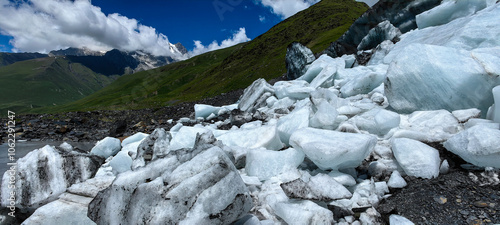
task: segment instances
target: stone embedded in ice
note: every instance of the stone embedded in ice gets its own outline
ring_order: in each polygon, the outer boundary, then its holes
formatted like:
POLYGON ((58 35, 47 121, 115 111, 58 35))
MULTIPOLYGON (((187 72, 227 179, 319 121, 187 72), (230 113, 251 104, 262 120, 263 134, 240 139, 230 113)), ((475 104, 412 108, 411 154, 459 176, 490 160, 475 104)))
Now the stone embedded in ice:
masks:
POLYGON ((100 156, 106 159, 107 158, 114 155, 120 151, 121 147, 121 143, 119 139, 111 137, 107 137, 103 139, 97 142, 97 143, 92 149, 90 153, 96 155, 100 156))
POLYGON ((368 156, 375 146, 377 141, 376 137, 369 135, 345 133, 335 131, 323 130, 312 128, 303 128, 291 134, 290 145, 299 150, 302 150, 319 168, 324 170, 329 169, 355 168, 368 156))
POLYGON ((278 175, 282 173, 298 167, 303 161, 305 156, 303 152, 291 148, 283 151, 277 151, 262 149, 257 149, 249 150, 246 157, 246 163, 245 170, 248 175, 257 177, 261 180, 266 180, 274 176, 278 175))
POLYGON ((309 67, 309 64, 313 63, 316 58, 311 50, 305 46, 297 42, 294 42, 288 46, 285 60, 286 64, 287 72, 287 76, 288 80, 292 80, 297 78, 301 76, 306 72, 309 67))
POLYGON ((287 97, 298 100, 302 99, 307 98, 310 96, 310 92, 314 91, 316 89, 312 87, 310 87, 308 82, 303 80, 292 80, 290 81, 279 81, 274 84, 275 94, 278 99, 281 99, 287 97))
POLYGON ((454 136, 444 143, 444 147, 449 151, 459 156, 466 161, 480 167, 491 167, 500 168, 500 130, 481 126, 474 126, 454 136))
POLYGON ((72 152, 61 151, 51 146, 48 146, 32 151, 22 158, 17 161, 17 167, 10 167, 3 176, 1 194, 1 202, 2 206, 6 206, 11 205, 9 199, 11 190, 8 185, 15 185, 15 204, 17 208, 25 209, 26 208, 35 208, 52 200, 65 191, 65 189, 75 183, 82 182, 92 177, 97 171, 99 167, 103 162, 103 158, 94 155, 72 151, 72 152), (16 176, 15 183, 10 184, 11 176, 16 176))
POLYGON ((120 151, 120 152, 116 154, 110 162, 110 166, 111 166, 114 173, 116 174, 124 172, 130 170, 132 165, 132 159, 128 154, 128 153, 124 151, 120 151))
POLYGON ((413 225, 415 224, 406 218, 402 216, 394 214, 393 214, 389 216, 389 221, 390 225, 413 225))
POLYGON ((413 139, 425 142, 441 142, 445 141, 453 135, 457 133, 459 125, 458 120, 449 112, 445 110, 438 110, 434 111, 417 111, 413 113, 407 118, 401 120, 401 130, 396 131, 392 137, 401 137, 413 139))
POLYGON ((460 123, 464 123, 473 118, 479 118, 481 114, 481 112, 479 109, 473 108, 471 109, 457 110, 452 112, 453 116, 455 116, 460 123))
POLYGON ((493 117, 493 121, 500 123, 500 86, 496 86, 492 91, 494 96, 495 104, 494 103, 493 117))
POLYGON ((493 96, 490 90, 496 85, 500 84, 500 79, 496 76, 488 75, 482 65, 472 57, 470 52, 451 48, 438 46, 417 44, 411 44, 401 51, 397 58, 390 65, 385 82, 385 89, 386 95, 392 108, 399 112, 407 113, 420 110, 430 110, 445 109, 450 111, 462 109, 477 108, 484 112, 493 102, 493 96))
POLYGON ((339 183, 345 186, 352 186, 356 185, 356 181, 355 180, 351 175, 347 174, 334 170, 327 174, 330 176, 334 179, 339 183))
POLYGON ((281 184, 281 186, 286 195, 291 198, 311 200, 319 201, 323 201, 327 202, 339 199, 343 199, 352 197, 352 193, 341 184, 336 181, 336 179, 326 174, 318 174, 314 176, 310 176, 309 174, 304 174, 301 178, 288 182, 281 184))
POLYGON ((416 177, 425 178, 429 179, 438 177, 439 173, 440 163, 439 152, 435 149, 421 142, 414 140, 406 138, 394 138, 391 142, 392 146, 392 150, 395 157, 400 165, 403 169, 407 175, 416 177))
POLYGON ((472 1, 448 0, 444 0, 440 5, 433 8, 416 16, 416 22, 419 29, 421 29, 432 26, 436 26, 446 24, 458 18, 469 16, 491 5, 495 4, 495 0, 476 0, 472 1))
POLYGON ((393 26, 390 21, 385 20, 380 23, 369 31, 367 35, 362 39, 357 48, 359 50, 367 50, 372 49, 376 47, 381 43, 384 41, 388 40, 392 40, 397 37, 401 36, 402 33, 401 33, 399 29, 393 26))
POLYGON ((392 129, 398 127, 400 123, 400 115, 394 112, 379 108, 375 108, 358 116, 354 117, 355 124, 359 129, 367 131, 372 134, 382 136, 388 133, 392 129))
POLYGON ((196 138, 197 134, 202 134, 211 131, 206 128, 201 126, 190 127, 188 126, 184 126, 179 129, 179 130, 173 137, 171 141, 170 142, 169 149, 172 150, 176 150, 184 148, 193 148, 196 138))
POLYGON ((278 216, 283 219, 286 223, 291 224, 313 224, 324 225, 333 224, 334 220, 333 213, 329 210, 320 206, 315 203, 311 201, 305 200, 301 200, 297 201, 293 201, 277 203, 275 211, 278 216))
POLYGON ((272 86, 266 82, 266 80, 261 78, 253 82, 250 86, 246 88, 242 96, 238 105, 238 109, 245 111, 252 111, 265 105, 266 103, 266 99, 271 96, 275 92, 272 86))
POLYGON ((387 183, 388 187, 393 188, 404 188, 407 184, 403 177, 400 174, 396 169, 391 175, 387 183))
POLYGON ((479 125, 488 127, 494 129, 500 129, 500 124, 495 122, 491 120, 481 119, 469 119, 464 125, 465 128, 468 129, 474 126, 479 125))
POLYGON ((277 124, 277 129, 280 139, 284 144, 289 145, 289 140, 292 133, 301 128, 308 127, 309 125, 309 121, 310 111, 309 107, 303 107, 293 111, 289 114, 280 118, 277 124))
POLYGON ((147 221, 151 224, 230 224, 248 213, 253 204, 247 188, 233 164, 224 151, 210 143, 201 140, 193 149, 183 149, 169 152, 164 158, 158 159, 134 171, 128 171, 117 176, 110 188, 101 191, 89 205, 88 217, 98 224, 139 224, 147 221))
POLYGON ((232 146, 237 146, 251 149, 254 148, 259 148, 263 147, 270 150, 278 150, 283 147, 283 143, 281 141, 277 130, 276 125, 266 125, 257 128, 251 129, 243 129, 231 130, 217 137, 218 140, 222 141, 225 145, 232 146))
POLYGON ((196 118, 201 117, 205 118, 205 119, 212 114, 218 114, 219 110, 220 112, 221 107, 215 107, 210 105, 200 104, 195 104, 194 107, 195 112, 195 116, 196 118))

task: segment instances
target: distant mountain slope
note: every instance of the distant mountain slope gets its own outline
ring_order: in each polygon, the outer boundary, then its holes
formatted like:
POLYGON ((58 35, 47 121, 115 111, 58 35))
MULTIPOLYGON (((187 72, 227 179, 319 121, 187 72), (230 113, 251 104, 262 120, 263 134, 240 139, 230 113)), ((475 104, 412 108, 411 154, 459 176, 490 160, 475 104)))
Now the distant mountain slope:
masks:
POLYGON ((123 76, 111 85, 88 97, 62 107, 55 107, 40 109, 34 112, 50 112, 101 109, 123 109, 157 107, 181 101, 191 101, 246 87, 256 79, 261 77, 269 79, 280 77, 286 73, 285 62, 286 47, 295 40, 309 47, 316 53, 321 52, 344 33, 354 21, 368 9, 368 5, 352 0, 324 0, 302 11, 278 24, 262 35, 249 42, 228 48, 197 56, 185 61, 175 63, 152 70, 123 76))
POLYGON ((47 57, 47 54, 35 53, 4 53, 0 52, 0 67, 12 64, 16 62, 22 61, 39 58, 47 57))
POLYGON ((62 57, 47 57, 22 61, 6 66, 0 67, 0 108, 0 112, 8 109, 17 112, 25 112, 33 108, 52 105, 58 105, 74 101, 82 98, 94 92, 111 83, 117 77, 108 77, 94 72, 78 63, 73 63, 62 57))

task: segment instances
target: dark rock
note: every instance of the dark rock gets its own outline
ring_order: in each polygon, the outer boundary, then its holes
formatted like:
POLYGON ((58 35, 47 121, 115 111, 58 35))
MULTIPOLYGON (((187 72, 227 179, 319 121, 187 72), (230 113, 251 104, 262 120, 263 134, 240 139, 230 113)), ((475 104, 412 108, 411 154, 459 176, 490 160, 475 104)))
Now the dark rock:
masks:
POLYGON ((415 17, 419 14, 433 8, 441 3, 441 0, 423 0, 419 1, 397 0, 381 0, 376 4, 353 23, 347 32, 342 35, 339 39, 331 44, 322 54, 327 54, 333 58, 348 54, 353 54, 357 52, 358 46, 371 29, 375 27, 384 20, 388 20, 393 25, 403 33, 405 33, 413 29, 417 28, 415 17))
POLYGON ((118 137, 123 136, 123 134, 127 129, 127 121, 123 120, 118 120, 114 122, 110 130, 109 135, 109 136, 114 137, 118 137))
POLYGON ((311 50, 305 46, 297 42, 293 42, 288 46, 285 60, 286 64, 287 72, 287 77, 289 80, 293 80, 301 76, 306 72, 309 67, 308 65, 312 63, 316 58, 311 50))

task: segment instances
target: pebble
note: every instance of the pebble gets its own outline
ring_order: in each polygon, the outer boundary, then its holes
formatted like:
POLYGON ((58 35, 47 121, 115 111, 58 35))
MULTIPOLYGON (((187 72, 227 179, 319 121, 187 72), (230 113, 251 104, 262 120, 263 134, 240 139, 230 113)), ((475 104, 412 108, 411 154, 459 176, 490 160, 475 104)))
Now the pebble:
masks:
POLYGON ((489 206, 490 204, 487 202, 480 201, 476 201, 475 203, 474 201, 474 206, 481 208, 484 208, 489 206))
POLYGON ((443 196, 439 196, 441 197, 435 197, 434 200, 440 204, 445 204, 447 202, 447 198, 443 196))

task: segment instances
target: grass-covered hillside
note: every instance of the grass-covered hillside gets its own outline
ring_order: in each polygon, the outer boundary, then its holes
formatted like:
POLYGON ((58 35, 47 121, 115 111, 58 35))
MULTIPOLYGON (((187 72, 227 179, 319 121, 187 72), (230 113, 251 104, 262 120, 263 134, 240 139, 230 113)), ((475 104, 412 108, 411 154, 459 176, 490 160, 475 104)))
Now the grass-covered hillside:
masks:
POLYGON ((38 113, 106 109, 134 109, 169 105, 184 101, 193 101, 241 88, 245 88, 258 78, 273 79, 286 74, 285 61, 286 47, 294 41, 298 41, 312 49, 315 54, 327 48, 329 44, 339 38, 360 15, 368 9, 367 5, 351 0, 324 0, 281 22, 262 35, 249 42, 228 48, 200 55, 185 61, 175 63, 156 69, 123 76, 110 85, 87 97, 67 105, 37 109, 32 111, 38 113))
POLYGON ((96 73, 78 63, 72 63, 61 57, 46 57, 35 59, 21 61, 5 66, 0 67, 0 107, 0 111, 3 112, 7 110, 22 113, 41 107, 60 105, 78 100, 94 92, 111 83, 114 79, 96 73))

